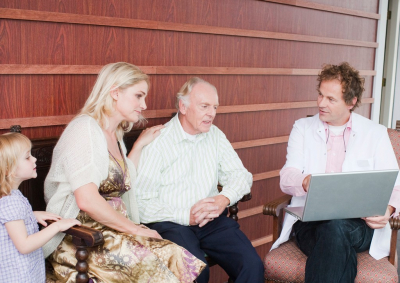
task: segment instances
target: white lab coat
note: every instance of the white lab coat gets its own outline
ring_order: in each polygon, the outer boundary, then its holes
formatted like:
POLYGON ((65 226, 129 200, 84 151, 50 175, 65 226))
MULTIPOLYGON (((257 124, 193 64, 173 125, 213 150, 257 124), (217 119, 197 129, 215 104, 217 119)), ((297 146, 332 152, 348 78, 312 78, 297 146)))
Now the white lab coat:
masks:
MULTIPOLYGON (((396 159, 392 146, 385 127, 357 114, 352 113, 352 126, 351 133, 346 149, 345 159, 342 166, 342 172, 375 170, 394 169, 398 169, 398 165, 396 159)), ((290 134, 287 151, 287 161, 283 168, 290 167, 297 168, 305 174, 324 173, 326 168, 327 154, 325 128, 318 114, 312 117, 300 119, 296 121, 290 134)), ((375 230, 369 251, 372 257, 378 260, 389 255, 391 229, 388 223, 384 228, 375 230)), ((292 226, 298 219, 288 214, 286 214, 281 234, 277 241, 273 245, 271 250, 277 247, 288 240, 290 235, 292 226)), ((292 198, 291 206, 304 206, 306 195, 292 198)), ((400 184, 399 176, 396 181, 396 186, 400 184)), ((394 193, 400 193, 394 189, 394 193)), ((396 204, 397 209, 400 204, 396 204)))

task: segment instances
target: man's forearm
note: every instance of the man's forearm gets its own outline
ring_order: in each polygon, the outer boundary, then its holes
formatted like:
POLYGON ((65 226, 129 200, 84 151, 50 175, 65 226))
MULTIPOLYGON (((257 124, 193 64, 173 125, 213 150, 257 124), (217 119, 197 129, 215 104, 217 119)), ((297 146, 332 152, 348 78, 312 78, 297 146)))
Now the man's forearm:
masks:
POLYGON ((296 168, 290 167, 284 167, 280 172, 280 186, 282 191, 287 194, 295 196, 301 196, 305 194, 306 192, 303 186, 303 182, 308 175, 306 174, 302 174, 300 170, 296 168))

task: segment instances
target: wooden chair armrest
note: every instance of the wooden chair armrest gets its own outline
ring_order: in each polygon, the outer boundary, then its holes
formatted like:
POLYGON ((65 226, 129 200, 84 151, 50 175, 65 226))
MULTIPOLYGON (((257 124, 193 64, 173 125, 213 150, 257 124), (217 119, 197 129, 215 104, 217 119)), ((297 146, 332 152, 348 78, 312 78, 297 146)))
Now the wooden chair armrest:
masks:
POLYGON ((253 194, 249 193, 245 195, 240 199, 240 202, 244 202, 248 201, 252 199, 252 195, 253 194))
POLYGON ((79 238, 83 240, 87 247, 92 247, 100 245, 104 243, 104 239, 102 233, 99 231, 95 229, 83 226, 75 226, 63 232, 74 237, 79 238))
POLYGON ((284 195, 284 196, 265 204, 263 207, 263 214, 273 216, 273 242, 275 242, 278 238, 281 232, 282 227, 283 223, 283 212, 282 214, 283 208, 284 208, 289 205, 292 197, 289 195, 284 195))
MULTIPOLYGON (((64 232, 64 233, 73 237, 73 243, 77 249, 75 256, 77 260, 77 263, 75 267, 78 273, 75 280, 76 283, 87 283, 89 280, 88 270, 89 268, 87 261, 89 254, 87 248, 96 246, 100 245, 104 243, 104 239, 102 233, 95 229, 83 226, 74 226, 64 232)), ((50 224, 54 222, 49 220, 47 223, 50 224)))
POLYGON ((266 203, 263 207, 263 214, 266 215, 270 215, 275 217, 279 217, 281 213, 282 209, 289 205, 291 200, 292 196, 288 195, 285 195, 268 203, 266 203))
POLYGON ((390 218, 389 221, 390 225, 392 230, 399 230, 400 228, 400 216, 398 216, 394 218, 390 218))
POLYGON ((390 244, 389 262, 394 265, 395 265, 396 258, 397 242, 397 237, 398 231, 400 227, 400 217, 398 216, 394 218, 390 218, 389 221, 392 231, 391 239, 390 244))
MULTIPOLYGON (((229 207, 229 217, 235 220, 236 221, 240 220, 239 219, 237 215, 239 211, 238 204, 238 202, 233 205, 229 207)), ((252 197, 251 193, 249 193, 245 195, 238 201, 243 202, 245 202, 251 200, 252 198, 252 197)))
MULTIPOLYGON (((74 238, 78 238, 82 240, 84 244, 88 247, 92 247, 100 245, 104 243, 104 239, 102 233, 99 231, 95 229, 83 226, 74 226, 62 233, 73 236, 74 238)), ((55 221, 45 221, 49 224, 53 223, 55 221)))

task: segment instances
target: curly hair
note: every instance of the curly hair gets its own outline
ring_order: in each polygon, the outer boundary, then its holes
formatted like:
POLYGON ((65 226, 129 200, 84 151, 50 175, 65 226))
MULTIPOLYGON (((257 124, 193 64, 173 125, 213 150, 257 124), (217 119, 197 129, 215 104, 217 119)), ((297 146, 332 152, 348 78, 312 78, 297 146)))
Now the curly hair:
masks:
POLYGON ((353 108, 349 111, 352 111, 360 105, 363 92, 364 92, 364 85, 365 79, 359 76, 359 71, 351 66, 346 62, 344 62, 339 65, 334 65, 328 64, 324 65, 321 71, 318 76, 318 86, 317 90, 319 90, 321 83, 324 81, 338 80, 341 83, 343 95, 344 102, 348 105, 353 105, 353 100, 356 96, 357 100, 353 108))

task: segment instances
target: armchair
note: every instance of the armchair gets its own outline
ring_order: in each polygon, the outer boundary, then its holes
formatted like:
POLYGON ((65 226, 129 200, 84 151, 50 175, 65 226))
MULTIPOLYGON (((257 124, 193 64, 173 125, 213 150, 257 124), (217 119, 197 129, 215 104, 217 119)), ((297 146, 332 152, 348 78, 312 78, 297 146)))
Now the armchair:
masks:
MULTIPOLYGON (((31 153, 37 160, 37 178, 25 181, 21 184, 20 189, 23 194, 29 201, 33 209, 42 211, 46 209, 46 205, 44 199, 44 181, 50 168, 53 151, 58 139, 52 138, 42 139, 32 140, 32 148, 31 153)), ((78 272, 76 280, 77 283, 83 283, 90 282, 87 272, 89 267, 86 261, 89 254, 87 249, 100 245, 104 243, 103 235, 100 231, 82 226, 80 227, 72 227, 63 233, 73 236, 73 242, 77 249, 76 257, 77 261, 76 269, 78 272)), ((124 141, 128 151, 132 148, 133 144, 140 134, 142 130, 134 130, 124 136, 124 141)), ((52 273, 52 266, 46 262, 46 282, 51 283, 56 282, 56 278, 52 273)), ((238 205, 237 203, 229 208, 229 217, 238 221, 238 205)), ((17 125, 10 128, 10 132, 17 132, 21 133, 21 127, 17 125)), ((251 199, 251 192, 239 200, 243 202, 251 199)), ((207 263, 211 266, 216 264, 212 259, 207 257, 207 263)), ((220 191, 223 188, 219 187, 220 191)))
MULTIPOLYGON (((45 210, 46 206, 44 200, 44 181, 49 170, 54 147, 57 141, 56 139, 49 139, 45 140, 36 140, 32 141, 32 154, 37 160, 37 171, 38 175, 36 179, 32 179, 25 181, 21 184, 20 189, 23 194, 29 201, 34 211, 35 210, 45 210)), ((78 272, 76 279, 76 283, 85 283, 89 281, 88 273, 88 265, 86 261, 88 257, 88 248, 94 247, 104 243, 104 241, 102 233, 94 229, 82 226, 80 227, 76 226, 64 231, 64 233, 73 237, 73 242, 77 249, 76 256, 77 261, 76 268, 78 272)), ((46 282, 56 282, 57 279, 52 274, 52 266, 46 262, 46 282)), ((12 126, 10 129, 11 132, 17 132, 21 133, 21 126, 12 126)), ((48 221, 49 225, 52 221, 48 221)))
MULTIPOLYGON (((292 239, 269 252, 265 257, 264 261, 266 282, 304 282, 305 278, 305 267, 307 258, 297 246, 294 240, 292 239)), ((389 256, 380 260, 376 260, 369 255, 368 251, 357 254, 357 274, 355 282, 398 282, 396 245, 397 243, 397 234, 400 227, 400 217, 391 218, 389 222, 392 230, 389 256)), ((285 195, 264 205, 263 210, 263 215, 269 215, 273 217, 273 242, 275 242, 279 236, 282 228, 283 218, 283 209, 290 204, 291 196, 285 195)), ((400 121, 397 121, 396 130, 388 129, 388 132, 398 163, 400 158, 400 121)))

